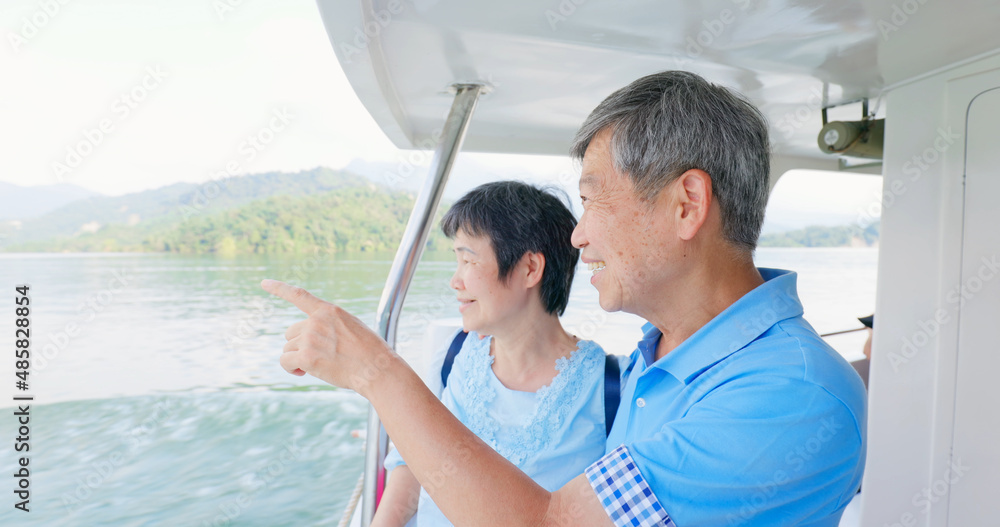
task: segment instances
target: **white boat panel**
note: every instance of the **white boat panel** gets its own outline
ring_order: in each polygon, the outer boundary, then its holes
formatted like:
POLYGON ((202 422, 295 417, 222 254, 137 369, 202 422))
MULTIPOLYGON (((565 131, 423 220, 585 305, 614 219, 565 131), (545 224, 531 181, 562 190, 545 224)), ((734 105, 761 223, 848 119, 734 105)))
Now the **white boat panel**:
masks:
POLYGON ((945 302, 960 303, 953 451, 951 465, 933 481, 928 498, 948 499, 948 525, 963 526, 996 525, 996 516, 986 515, 981 505, 994 502, 1000 485, 1000 453, 996 441, 1000 436, 1000 414, 997 410, 1000 392, 997 374, 1000 370, 1000 356, 997 352, 1000 335, 1000 211, 995 202, 1000 193, 1000 153, 996 143, 1000 135, 1000 78, 996 87, 977 96, 969 106, 966 147, 965 204, 961 287, 948 297, 945 302))
MULTIPOLYGON (((947 493, 932 500, 938 481, 949 473, 957 437, 966 435, 955 427, 958 384, 957 366, 963 354, 976 358, 995 349, 995 340, 981 339, 996 324, 997 302, 985 309, 995 317, 989 322, 965 318, 965 308, 955 296, 969 276, 963 262, 965 255, 997 253, 996 239, 981 236, 963 237, 963 225, 989 229, 996 225, 996 214, 973 204, 967 209, 964 174, 967 109, 975 96, 1000 84, 1000 57, 994 56, 892 90, 886 102, 893 117, 887 120, 876 317, 869 385, 868 456, 862 495, 862 525, 914 526, 975 525, 984 523, 948 522, 949 495, 967 480, 949 487, 947 493), (960 324, 963 332, 980 332, 979 338, 960 337, 960 324), (893 111, 894 107, 920 111, 893 111)), ((985 418, 981 425, 978 448, 993 448, 1000 433, 996 419, 985 418)), ((997 472, 1000 468, 981 455, 969 472, 997 472)), ((977 199, 996 202, 995 182, 981 187, 977 199)), ((980 419, 991 408, 978 407, 980 419)), ((996 177, 995 169, 979 180, 996 177)), ((978 501, 979 508, 991 501, 978 501)), ((978 514, 976 508, 964 514, 978 514)))

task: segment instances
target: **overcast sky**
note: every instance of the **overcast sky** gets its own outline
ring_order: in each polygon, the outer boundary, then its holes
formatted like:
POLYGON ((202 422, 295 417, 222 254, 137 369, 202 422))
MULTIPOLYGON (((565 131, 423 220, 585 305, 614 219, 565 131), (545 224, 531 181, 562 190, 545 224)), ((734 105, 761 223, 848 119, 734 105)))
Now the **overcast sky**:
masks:
MULTIPOLYGON (((356 157, 376 161, 398 161, 401 154, 380 131, 356 97, 340 69, 313 0, 86 0, 4 0, 0 7, 0 65, 4 78, 0 85, 0 180, 21 185, 47 185, 66 181, 104 194, 119 195, 182 181, 202 182, 235 160, 241 174, 275 170, 292 171, 320 166, 340 168, 356 157), (270 127, 270 144, 251 144, 247 138, 270 127), (58 6, 58 12, 43 15, 43 5, 58 6), (219 6, 240 4, 228 11, 219 6)), ((880 177, 841 175, 836 178, 810 178, 783 191, 791 207, 806 210, 860 210, 879 197, 880 177)), ((464 154, 478 163, 550 174, 573 169, 567 158, 464 154)))

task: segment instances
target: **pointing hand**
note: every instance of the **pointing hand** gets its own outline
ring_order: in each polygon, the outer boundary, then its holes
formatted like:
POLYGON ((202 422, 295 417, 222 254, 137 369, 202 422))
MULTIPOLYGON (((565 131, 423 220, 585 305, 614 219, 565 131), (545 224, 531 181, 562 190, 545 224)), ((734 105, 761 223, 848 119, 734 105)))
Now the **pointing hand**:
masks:
POLYGON ((291 303, 309 317, 290 326, 285 334, 286 341, 280 360, 281 366, 290 373, 301 376, 307 373, 333 385, 362 392, 395 357, 389 345, 358 319, 338 306, 320 299, 303 289, 275 280, 262 280, 261 285, 266 291, 291 303))

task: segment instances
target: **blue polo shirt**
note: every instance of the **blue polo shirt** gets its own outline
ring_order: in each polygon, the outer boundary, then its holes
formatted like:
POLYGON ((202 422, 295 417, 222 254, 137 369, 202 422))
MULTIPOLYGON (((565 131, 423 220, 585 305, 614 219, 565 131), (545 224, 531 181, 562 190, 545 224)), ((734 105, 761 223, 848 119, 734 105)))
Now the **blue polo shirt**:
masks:
POLYGON ((644 336, 623 372, 623 390, 620 408, 607 442, 608 455, 587 468, 588 479, 615 525, 659 525, 684 527, 750 525, 837 526, 841 514, 860 486, 865 458, 865 390, 862 381, 847 362, 820 338, 802 316, 803 310, 796 293, 796 274, 785 270, 758 269, 766 282, 744 296, 659 360, 653 361, 661 332, 650 324, 644 325, 644 336))

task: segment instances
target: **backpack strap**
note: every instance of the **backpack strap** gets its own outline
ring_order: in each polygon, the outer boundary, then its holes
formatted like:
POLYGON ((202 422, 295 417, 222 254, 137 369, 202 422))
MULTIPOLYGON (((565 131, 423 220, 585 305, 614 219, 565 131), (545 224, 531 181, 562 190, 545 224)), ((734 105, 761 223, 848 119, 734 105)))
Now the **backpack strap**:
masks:
POLYGON ((605 416, 606 424, 606 436, 609 435, 619 406, 621 393, 620 388, 620 366, 616 356, 608 354, 605 358, 604 399, 605 416))
POLYGON ((441 372, 442 390, 447 386, 447 380, 451 372, 455 358, 461 349, 464 342, 468 334, 464 331, 460 330, 454 338, 448 350, 443 363, 441 372))

